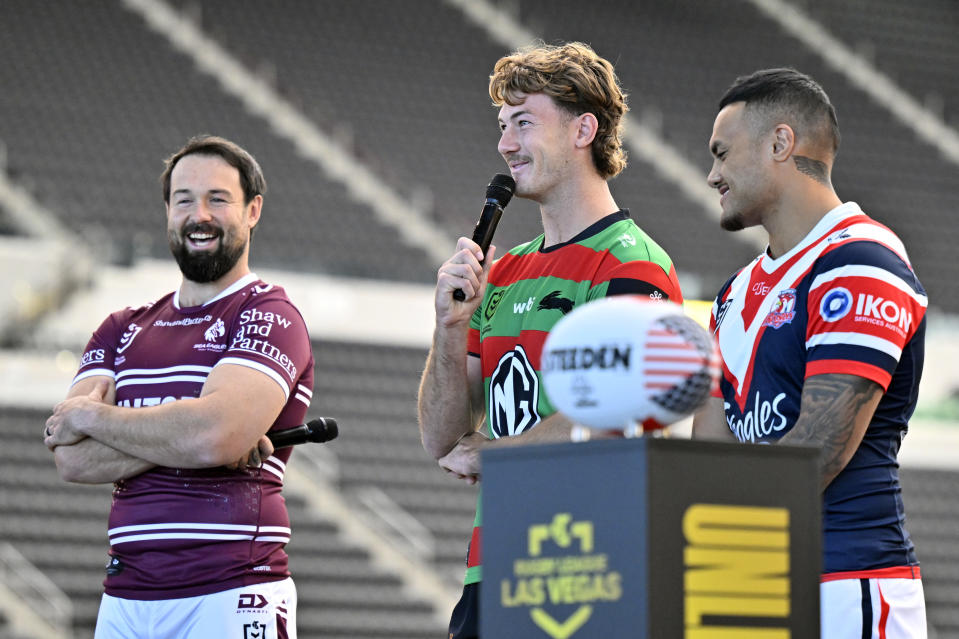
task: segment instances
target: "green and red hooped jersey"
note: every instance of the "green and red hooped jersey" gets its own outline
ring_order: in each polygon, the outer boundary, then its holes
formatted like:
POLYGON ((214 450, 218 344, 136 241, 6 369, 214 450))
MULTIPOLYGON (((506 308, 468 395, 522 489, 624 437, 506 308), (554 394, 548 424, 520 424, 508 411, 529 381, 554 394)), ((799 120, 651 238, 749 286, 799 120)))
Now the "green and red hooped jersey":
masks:
MULTIPOLYGON (((566 243, 543 248, 544 235, 510 251, 492 266, 484 298, 471 319, 468 341, 469 355, 480 357, 483 370, 487 436, 496 438, 521 434, 555 412, 542 389, 540 363, 543 344, 552 326, 574 308, 593 300, 612 295, 631 294, 682 303, 682 296, 675 270, 667 253, 639 228, 624 209, 600 220, 566 243)), ((481 581, 480 537, 481 510, 478 504, 467 564, 465 584, 481 581)))

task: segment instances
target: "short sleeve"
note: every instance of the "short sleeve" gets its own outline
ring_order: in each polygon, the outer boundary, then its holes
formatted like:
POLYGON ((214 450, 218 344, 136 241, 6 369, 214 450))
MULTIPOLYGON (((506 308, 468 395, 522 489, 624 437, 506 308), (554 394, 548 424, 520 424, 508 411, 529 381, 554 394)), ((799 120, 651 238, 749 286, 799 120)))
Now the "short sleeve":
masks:
POLYGON ((667 272, 658 263, 642 260, 622 262, 602 273, 600 278, 595 279, 589 295, 590 300, 617 295, 642 295, 654 299, 682 304, 683 300, 678 281, 672 268, 667 272))
POLYGON ((115 379, 114 366, 119 349, 133 340, 139 329, 136 325, 129 323, 130 313, 129 309, 111 314, 106 318, 94 332, 83 351, 77 373, 72 382, 74 384, 85 378, 96 376, 107 376, 115 379))
POLYGON ((840 246, 826 254, 817 262, 810 285, 807 306, 809 315, 806 338, 807 360, 805 376, 832 373, 851 374, 873 380, 886 390, 904 348, 915 333, 924 316, 928 301, 925 292, 909 265, 891 250, 876 242, 860 241, 840 246))
POLYGON ((250 302, 234 317, 229 345, 223 356, 215 365, 232 364, 250 367, 271 377, 282 389, 288 400, 296 382, 312 361, 312 352, 307 328, 300 314, 286 298, 253 297, 250 302))

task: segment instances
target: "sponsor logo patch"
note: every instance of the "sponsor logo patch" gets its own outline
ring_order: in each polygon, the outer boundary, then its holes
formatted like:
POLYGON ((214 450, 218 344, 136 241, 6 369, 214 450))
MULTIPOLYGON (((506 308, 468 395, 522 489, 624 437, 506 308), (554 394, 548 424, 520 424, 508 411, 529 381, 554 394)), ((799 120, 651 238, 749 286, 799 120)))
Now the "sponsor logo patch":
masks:
POLYGON ((487 414, 490 428, 495 438, 519 434, 532 427, 540 421, 538 413, 539 379, 521 345, 516 345, 514 349, 504 354, 501 358, 491 376, 489 391, 489 404, 487 414))
POLYGON ((853 307, 853 296, 847 289, 840 287, 829 290, 823 297, 820 306, 820 314, 823 320, 827 322, 835 322, 846 316, 853 307))
POLYGON ((93 364, 105 362, 105 349, 91 349, 83 354, 80 363, 80 368, 93 364))

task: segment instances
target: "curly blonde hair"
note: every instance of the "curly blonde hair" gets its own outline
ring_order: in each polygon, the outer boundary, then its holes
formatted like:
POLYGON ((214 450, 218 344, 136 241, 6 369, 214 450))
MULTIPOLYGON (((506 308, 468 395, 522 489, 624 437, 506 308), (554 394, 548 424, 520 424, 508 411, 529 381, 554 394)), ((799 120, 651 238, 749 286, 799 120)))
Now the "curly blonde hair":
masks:
POLYGON ((606 179, 614 177, 625 168, 627 161, 622 142, 623 118, 628 109, 626 98, 611 63, 598 55, 589 45, 579 42, 572 42, 560 45, 541 44, 524 47, 497 61, 490 77, 489 94, 495 106, 519 104, 523 95, 541 93, 551 96, 559 107, 575 116, 589 112, 597 118, 598 130, 591 147, 594 163, 601 176, 606 179))

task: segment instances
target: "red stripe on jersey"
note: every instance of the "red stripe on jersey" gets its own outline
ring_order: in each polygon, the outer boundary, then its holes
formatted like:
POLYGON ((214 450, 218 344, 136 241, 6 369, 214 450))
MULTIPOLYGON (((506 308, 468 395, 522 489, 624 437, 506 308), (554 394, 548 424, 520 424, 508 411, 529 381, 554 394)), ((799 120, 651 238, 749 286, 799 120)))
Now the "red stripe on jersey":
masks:
POLYGON ((807 362, 805 374, 806 379, 816 375, 827 374, 847 374, 865 378, 875 382, 885 391, 891 381, 891 373, 879 367, 864 362, 834 359, 835 360, 816 360, 807 362))
MULTIPOLYGON (((481 353, 504 353, 512 352, 517 344, 523 346, 531 366, 536 370, 540 371, 543 345, 549 333, 544 331, 526 330, 518 336, 488 336, 483 340, 481 353)), ((498 358, 481 355, 483 378, 489 377, 495 370, 499 363, 498 358)))
POLYGON ((852 579, 888 579, 892 578, 905 579, 921 579, 921 575, 920 566, 897 566, 884 568, 859 571, 852 571, 825 573, 820 576, 820 583, 839 580, 852 579))
POLYGON ((467 562, 467 568, 481 565, 481 526, 475 526, 473 529, 468 551, 467 562))
POLYGON ((596 250, 577 244, 572 244, 564 247, 562 251, 547 253, 536 252, 520 255, 507 254, 496 263, 490 274, 490 283, 496 286, 506 286, 515 282, 520 274, 522 279, 534 279, 547 276, 576 281, 581 281, 594 271, 594 265, 598 255, 596 250))
POLYGON ((809 292, 809 321, 807 327, 807 339, 817 334, 836 332, 853 332, 871 335, 890 341, 901 349, 915 332, 924 313, 924 308, 912 295, 883 280, 873 277, 852 275, 839 277, 809 292), (840 319, 828 323, 822 316, 821 306, 823 297, 838 288, 844 288, 852 297, 850 310, 840 319))
POLYGON ((479 330, 471 327, 468 331, 467 342, 467 351, 475 355, 479 356, 480 352, 480 343, 481 343, 479 330))
POLYGON ((670 265, 670 272, 666 273, 660 265, 650 261, 638 261, 620 262, 612 253, 602 252, 577 244, 570 244, 553 253, 543 253, 537 252, 521 255, 508 254, 498 261, 490 274, 490 283, 498 287, 507 286, 520 279, 536 279, 542 277, 550 277, 578 282, 590 279, 592 286, 617 278, 642 280, 657 287, 669 294, 671 300, 681 303, 682 299, 674 267, 670 265))

